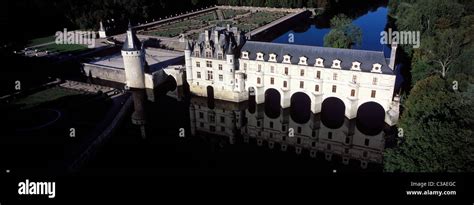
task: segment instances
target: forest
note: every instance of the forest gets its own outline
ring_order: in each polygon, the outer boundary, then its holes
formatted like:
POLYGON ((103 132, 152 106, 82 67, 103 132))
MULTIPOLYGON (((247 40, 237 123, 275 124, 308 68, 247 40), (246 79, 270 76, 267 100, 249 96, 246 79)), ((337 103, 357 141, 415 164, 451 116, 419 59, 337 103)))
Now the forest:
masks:
POLYGON ((402 45, 401 53, 408 57, 411 69, 411 88, 404 93, 402 100, 403 111, 398 126, 399 146, 386 150, 384 166, 386 171, 393 172, 470 172, 474 171, 474 71, 473 67, 474 51, 474 2, 470 0, 392 0, 389 5, 390 16, 394 18, 398 31, 419 31, 421 35, 421 48, 415 49, 410 45, 402 45))

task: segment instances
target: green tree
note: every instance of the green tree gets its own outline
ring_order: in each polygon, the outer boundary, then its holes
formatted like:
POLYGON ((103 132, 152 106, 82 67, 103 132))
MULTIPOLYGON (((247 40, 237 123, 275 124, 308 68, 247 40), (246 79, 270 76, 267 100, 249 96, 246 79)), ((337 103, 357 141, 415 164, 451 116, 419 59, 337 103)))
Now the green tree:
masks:
POLYGON ((464 39, 464 34, 461 29, 446 29, 438 32, 432 37, 427 40, 424 47, 427 52, 428 56, 435 65, 439 68, 438 73, 439 71, 444 78, 450 69, 452 64, 461 53, 462 48, 464 39))
POLYGON ((362 30, 358 27, 352 24, 351 19, 342 14, 332 18, 330 22, 331 24, 331 30, 324 38, 324 46, 328 47, 341 48, 350 48, 355 45, 360 45, 362 38, 362 30))
POLYGON ((472 106, 474 102, 474 85, 470 83, 456 91, 453 91, 453 85, 451 80, 445 80, 436 75, 424 79, 417 82, 404 104, 405 110, 399 122, 399 126, 403 131, 403 137, 399 147, 386 150, 384 160, 384 166, 385 170, 391 172, 395 171, 410 172, 455 172, 474 171, 474 134, 473 130, 474 122, 474 107, 472 106))

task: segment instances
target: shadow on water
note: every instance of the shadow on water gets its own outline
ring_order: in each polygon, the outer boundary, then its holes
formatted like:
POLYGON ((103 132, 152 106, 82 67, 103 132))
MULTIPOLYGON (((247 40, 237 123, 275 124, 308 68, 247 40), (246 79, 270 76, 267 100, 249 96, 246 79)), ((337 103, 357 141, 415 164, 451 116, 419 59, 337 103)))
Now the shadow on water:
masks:
POLYGON ((329 128, 335 129, 340 127, 343 125, 345 117, 345 106, 342 100, 339 99, 334 97, 330 97, 330 98, 325 99, 322 104, 321 111, 321 120, 324 125, 329 128))
POLYGON ((277 90, 273 89, 267 89, 269 90, 265 91, 265 114, 271 118, 275 118, 279 117, 281 108, 280 103, 281 99, 281 95, 280 94, 277 90))
POLYGON ((298 123, 303 124, 309 121, 312 113, 311 110, 311 101, 308 95, 304 93, 299 92, 294 94, 293 94, 291 98, 290 111, 290 115, 292 119, 293 120, 298 123))
MULTIPOLYGON (((91 168, 118 167, 165 168, 200 168, 204 170, 211 168, 222 168, 239 173, 239 170, 251 167, 260 170, 271 170, 275 173, 288 174, 296 171, 310 174, 330 172, 334 169, 344 172, 381 171, 382 154, 387 134, 383 131, 367 133, 359 128, 365 126, 369 129, 373 127, 364 124, 356 126, 357 119, 349 120, 344 117, 344 103, 337 99, 329 98, 323 102, 323 112, 316 114, 311 113, 309 100, 305 93, 296 94, 289 109, 281 109, 280 104, 280 96, 277 90, 270 90, 264 95, 268 103, 256 105, 255 100, 249 102, 237 103, 215 100, 213 109, 208 107, 208 98, 192 97, 187 101, 180 101, 165 95, 156 97, 156 102, 146 101, 146 139, 141 139, 139 127, 127 121, 120 127, 116 134, 100 153, 87 167, 91 168), (179 133, 184 128, 186 137, 180 137, 179 133)), ((371 109, 364 106, 360 110, 371 109)))

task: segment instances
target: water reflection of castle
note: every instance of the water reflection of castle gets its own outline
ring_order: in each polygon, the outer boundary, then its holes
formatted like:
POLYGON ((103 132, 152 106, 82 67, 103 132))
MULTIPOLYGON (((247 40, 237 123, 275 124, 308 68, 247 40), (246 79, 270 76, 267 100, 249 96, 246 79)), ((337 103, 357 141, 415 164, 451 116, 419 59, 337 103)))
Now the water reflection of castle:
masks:
POLYGON ((369 136, 360 131, 356 126, 355 119, 351 120, 345 119, 343 125, 335 129, 330 128, 325 125, 320 118, 320 115, 311 115, 310 119, 305 123, 301 124, 294 121, 290 115, 289 109, 281 109, 278 117, 272 118, 265 114, 264 104, 256 105, 256 107, 249 109, 246 103, 236 103, 221 101, 215 101, 212 106, 208 106, 208 102, 207 98, 192 98, 190 105, 190 119, 192 135, 209 134, 227 137, 230 144, 234 144, 240 136, 244 142, 249 143, 250 139, 256 139, 257 145, 261 146, 265 143, 271 149, 276 148, 278 145, 282 151, 286 151, 290 147, 294 148, 296 153, 309 152, 310 157, 316 157, 317 153, 323 153, 326 160, 332 160, 334 154, 341 157, 343 164, 348 164, 350 160, 355 160, 360 161, 361 168, 367 168, 369 162, 378 164, 382 163, 382 155, 385 145, 385 134, 382 130, 377 134, 369 136))

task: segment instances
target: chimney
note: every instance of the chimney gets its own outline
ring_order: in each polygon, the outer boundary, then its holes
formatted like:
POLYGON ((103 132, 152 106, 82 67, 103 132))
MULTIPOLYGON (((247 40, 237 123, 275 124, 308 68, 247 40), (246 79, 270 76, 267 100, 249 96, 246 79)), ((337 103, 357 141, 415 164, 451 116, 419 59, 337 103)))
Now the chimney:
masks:
POLYGON ((391 54, 390 58, 389 67, 393 70, 395 69, 396 57, 398 45, 397 43, 392 43, 391 48, 391 54))
POLYGON ((208 42, 209 40, 209 30, 205 30, 205 41, 208 42))
POLYGON ((214 44, 218 44, 219 40, 219 31, 215 30, 214 31, 214 44))

